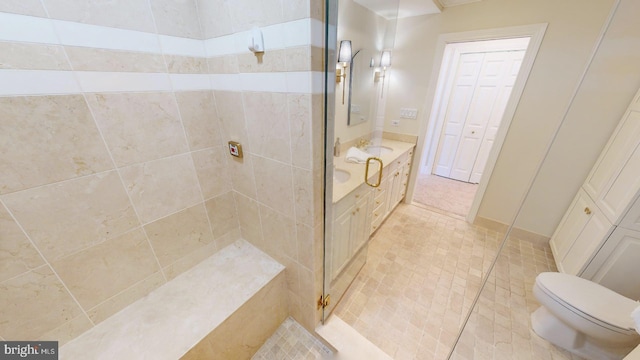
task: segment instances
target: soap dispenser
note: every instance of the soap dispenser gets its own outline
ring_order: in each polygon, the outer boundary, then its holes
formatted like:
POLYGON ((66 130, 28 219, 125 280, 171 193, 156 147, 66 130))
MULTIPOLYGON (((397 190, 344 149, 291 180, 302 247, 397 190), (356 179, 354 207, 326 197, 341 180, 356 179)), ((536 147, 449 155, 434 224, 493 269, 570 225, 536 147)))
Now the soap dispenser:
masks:
POLYGON ((334 149, 333 154, 334 152, 334 157, 338 157, 341 155, 341 151, 340 147, 341 147, 340 141, 338 136, 334 145, 334 149))

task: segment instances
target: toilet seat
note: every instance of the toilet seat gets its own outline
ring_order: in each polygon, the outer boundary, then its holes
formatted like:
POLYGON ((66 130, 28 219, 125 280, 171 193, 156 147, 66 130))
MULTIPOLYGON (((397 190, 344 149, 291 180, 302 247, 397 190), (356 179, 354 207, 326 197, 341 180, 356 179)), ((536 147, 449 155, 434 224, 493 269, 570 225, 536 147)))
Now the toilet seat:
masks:
POLYGON ((584 319, 609 330, 626 335, 637 335, 630 314, 639 304, 635 301, 627 298, 591 281, 567 274, 549 272, 540 274, 536 277, 536 285, 548 296, 556 302, 584 319))

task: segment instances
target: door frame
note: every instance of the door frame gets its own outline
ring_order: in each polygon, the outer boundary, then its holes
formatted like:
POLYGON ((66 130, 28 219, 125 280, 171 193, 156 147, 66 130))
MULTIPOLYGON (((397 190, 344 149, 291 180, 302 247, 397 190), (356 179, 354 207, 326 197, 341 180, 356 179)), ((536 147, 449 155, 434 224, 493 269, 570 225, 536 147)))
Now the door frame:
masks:
POLYGON ((409 190, 407 194, 407 201, 412 202, 418 176, 425 161, 429 156, 433 159, 436 153, 430 154, 433 142, 438 142, 437 120, 443 111, 441 97, 446 88, 447 81, 446 77, 450 64, 444 64, 446 45, 465 42, 506 39, 521 37, 531 37, 519 73, 515 82, 508 102, 494 143, 492 147, 471 208, 466 218, 467 222, 473 223, 477 215, 480 205, 506 137, 507 131, 512 121, 546 31, 547 23, 453 33, 441 34, 437 40, 431 78, 423 107, 425 110, 430 109, 429 114, 425 111, 421 111, 419 136, 416 151, 418 157, 417 166, 412 170, 409 182, 409 190))

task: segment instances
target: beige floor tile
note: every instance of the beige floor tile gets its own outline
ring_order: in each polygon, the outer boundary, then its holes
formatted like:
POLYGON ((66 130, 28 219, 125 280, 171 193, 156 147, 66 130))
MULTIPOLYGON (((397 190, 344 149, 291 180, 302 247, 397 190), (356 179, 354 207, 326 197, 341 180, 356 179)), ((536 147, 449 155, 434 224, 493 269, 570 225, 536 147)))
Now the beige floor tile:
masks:
POLYGON ((478 185, 455 180, 435 175, 421 174, 418 177, 413 200, 414 202, 434 208, 453 213, 462 216, 466 216, 470 210, 478 185))

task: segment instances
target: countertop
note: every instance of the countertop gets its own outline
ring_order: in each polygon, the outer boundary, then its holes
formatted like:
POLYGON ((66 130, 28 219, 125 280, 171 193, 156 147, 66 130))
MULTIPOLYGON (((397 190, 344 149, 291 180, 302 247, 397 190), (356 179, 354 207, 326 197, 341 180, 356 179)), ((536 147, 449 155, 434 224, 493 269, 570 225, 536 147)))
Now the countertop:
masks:
MULTIPOLYGON (((333 202, 334 204, 364 183, 365 175, 365 164, 359 164, 347 162, 345 158, 347 151, 343 151, 340 157, 334 157, 334 164, 336 168, 348 171, 351 175, 349 179, 345 183, 340 183, 334 180, 333 185, 333 202)), ((384 139, 383 138, 380 145, 393 149, 392 152, 379 156, 385 167, 404 153, 415 146, 415 144, 406 142, 384 139)), ((373 162, 370 166, 370 177, 378 173, 378 164, 373 162)))

